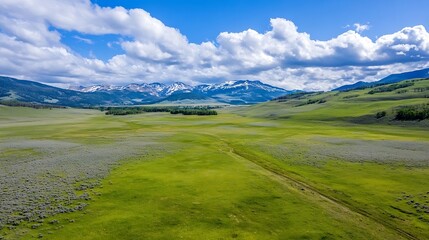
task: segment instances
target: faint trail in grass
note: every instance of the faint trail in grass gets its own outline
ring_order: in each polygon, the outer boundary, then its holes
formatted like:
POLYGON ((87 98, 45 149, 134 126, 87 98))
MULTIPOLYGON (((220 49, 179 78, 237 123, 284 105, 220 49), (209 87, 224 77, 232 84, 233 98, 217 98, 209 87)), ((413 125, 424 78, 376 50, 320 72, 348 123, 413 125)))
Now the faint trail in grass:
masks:
POLYGON ((266 171, 266 175, 290 188, 297 190, 307 195, 326 201, 333 207, 353 217, 366 218, 385 229, 393 231, 403 238, 407 239, 418 240, 419 238, 388 222, 364 210, 351 205, 348 203, 335 198, 326 194, 306 183, 291 177, 286 173, 250 157, 248 153, 239 152, 235 149, 225 140, 213 134, 205 134, 216 138, 226 146, 228 150, 226 151, 222 149, 219 150, 225 152, 232 157, 239 160, 243 160, 252 163, 256 166, 266 171))

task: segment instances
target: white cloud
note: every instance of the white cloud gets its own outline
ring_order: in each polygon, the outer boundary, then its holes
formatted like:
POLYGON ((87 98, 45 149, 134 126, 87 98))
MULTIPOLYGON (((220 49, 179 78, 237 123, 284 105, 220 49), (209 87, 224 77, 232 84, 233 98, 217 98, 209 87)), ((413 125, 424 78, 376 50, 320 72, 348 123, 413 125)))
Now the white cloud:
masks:
POLYGON ((78 40, 87 44, 93 44, 93 41, 91 39, 85 38, 84 38, 76 35, 72 37, 78 40))
MULTIPOLYGON (((338 36, 326 41, 313 40, 308 33, 300 32, 293 22, 280 18, 271 19, 271 30, 261 33, 251 29, 236 33, 221 32, 215 42, 192 43, 177 29, 169 27, 142 9, 133 9, 101 7, 86 0, 45 0, 42 4, 36 1, 14 0, 1 0, 0 11, 0 74, 23 77, 45 82, 81 84, 86 85, 96 83, 121 84, 130 81, 139 82, 179 80, 189 83, 209 82, 221 79, 258 79, 276 85, 293 89, 324 90, 360 80, 375 80, 395 71, 410 70, 426 66, 429 55, 429 34, 423 26, 407 27, 395 33, 382 36, 374 41, 360 33, 370 28, 367 24, 354 24, 355 30, 349 30, 338 36), (125 53, 113 57, 107 61, 97 60, 94 55, 89 59, 78 55, 68 46, 61 43, 61 34, 54 29, 74 31, 85 36, 112 34, 118 35, 125 39, 108 43, 108 47, 121 47, 125 53)), ((76 39, 91 44, 92 40, 75 35, 76 39)))
POLYGON ((360 33, 364 31, 369 30, 370 27, 369 24, 365 24, 355 23, 353 25, 355 29, 355 31, 360 33))

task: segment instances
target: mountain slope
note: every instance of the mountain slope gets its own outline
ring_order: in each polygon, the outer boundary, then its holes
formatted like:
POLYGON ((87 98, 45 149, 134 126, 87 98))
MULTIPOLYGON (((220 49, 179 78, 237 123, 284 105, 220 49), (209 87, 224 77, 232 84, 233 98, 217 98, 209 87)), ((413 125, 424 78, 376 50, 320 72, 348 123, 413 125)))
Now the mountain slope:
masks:
POLYGON ((345 85, 338 88, 334 89, 334 91, 348 91, 350 90, 362 88, 374 86, 386 84, 399 82, 402 81, 409 79, 418 78, 428 78, 429 76, 429 68, 425 68, 427 69, 423 69, 415 71, 401 73, 395 74, 390 75, 378 81, 372 82, 364 82, 360 81, 356 83, 349 85, 345 85))

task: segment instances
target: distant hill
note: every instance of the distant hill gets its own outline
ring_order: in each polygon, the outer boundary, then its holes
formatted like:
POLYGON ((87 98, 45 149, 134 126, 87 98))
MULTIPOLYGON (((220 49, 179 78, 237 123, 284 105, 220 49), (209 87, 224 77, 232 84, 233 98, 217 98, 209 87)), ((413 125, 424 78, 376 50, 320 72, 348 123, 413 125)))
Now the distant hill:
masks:
POLYGON ((17 100, 17 101, 77 107, 108 105, 126 105, 147 104, 167 102, 174 104, 175 101, 192 100, 196 101, 233 104, 253 104, 268 101, 274 98, 293 92, 266 84, 259 81, 241 80, 209 85, 190 86, 180 82, 176 82, 169 85, 158 83, 131 84, 124 86, 100 85, 85 87, 81 86, 68 89, 63 89, 31 81, 21 80, 8 77, 0 77, 0 100, 17 100))
POLYGON ((119 101, 118 97, 105 93, 98 93, 94 94, 86 93, 63 89, 31 81, 22 80, 6 77, 0 77, 0 100, 13 100, 25 102, 30 102, 44 104, 49 104, 67 106, 78 107, 105 104, 112 104, 119 101))
POLYGON ((372 82, 364 82, 360 81, 356 83, 349 85, 345 85, 335 89, 332 90, 335 91, 348 91, 350 90, 363 88, 381 85, 386 84, 395 83, 409 79, 418 78, 428 78, 429 76, 429 68, 424 69, 415 71, 414 71, 395 74, 390 75, 378 81, 372 82))
POLYGON ((276 98, 269 102, 258 104, 245 108, 239 108, 234 112, 241 115, 260 118, 279 119, 286 119, 300 121, 321 121, 339 121, 357 124, 390 124, 416 127, 421 126, 428 130, 429 124, 429 78, 415 78, 414 74, 411 79, 399 82, 346 91, 308 92, 299 92, 276 98))

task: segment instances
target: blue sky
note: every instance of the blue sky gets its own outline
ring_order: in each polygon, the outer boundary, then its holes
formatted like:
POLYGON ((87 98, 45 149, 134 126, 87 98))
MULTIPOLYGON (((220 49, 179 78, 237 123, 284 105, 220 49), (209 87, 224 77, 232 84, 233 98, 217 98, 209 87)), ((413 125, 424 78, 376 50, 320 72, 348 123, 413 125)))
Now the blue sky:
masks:
POLYGON ((370 23, 373 27, 365 34, 371 37, 374 37, 400 30, 404 27, 422 24, 428 27, 429 21, 429 1, 425 0, 302 0, 291 1, 287 0, 142 0, 137 1, 121 0, 98 0, 93 2, 103 6, 122 6, 128 8, 142 8, 151 13, 154 17, 159 19, 169 26, 177 28, 193 42, 200 42, 215 39, 220 32, 239 32, 251 28, 261 32, 270 30, 269 19, 280 17, 293 21, 303 31, 310 33, 315 39, 326 40, 336 36, 343 32, 345 26, 355 23, 370 23))
POLYGON ((60 86, 74 85, 109 84, 123 85, 132 82, 160 82, 183 81, 190 84, 195 84, 237 79, 258 79, 274 85, 290 89, 325 90, 361 80, 373 81, 391 73, 428 67, 429 49, 429 35, 427 31, 429 20, 429 1, 417 0, 360 0, 288 1, 282 0, 149 0, 140 1, 110 0, 54 0, 38 1, 0 0, 0 53, 0 74, 36 80, 60 86))
MULTIPOLYGON (((101 6, 112 7, 121 6, 129 9, 136 8, 144 9, 168 26, 176 28, 188 38, 190 42, 199 43, 206 41, 214 41, 220 32, 240 32, 250 28, 260 32, 264 32, 270 29, 269 19, 279 17, 293 21, 299 28, 299 30, 311 34, 312 38, 320 40, 328 40, 342 33, 347 29, 353 29, 353 23, 367 24, 371 27, 364 34, 373 39, 385 34, 394 32, 408 26, 423 25, 429 29, 429 16, 427 12, 429 8, 429 0, 393 0, 389 1, 377 0, 303 0, 299 1, 281 0, 142 0, 135 1, 123 0, 97 0, 93 2, 101 6)), ((87 55, 91 52, 101 58, 107 59, 119 51, 107 51, 102 44, 99 48, 86 46, 80 41, 73 39, 73 34, 64 34, 68 37, 72 37, 70 44, 83 55, 87 55)), ((87 37, 95 42, 106 40, 106 38, 87 37)))

